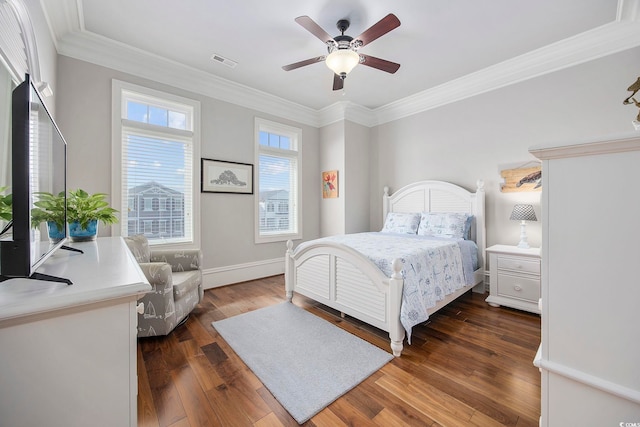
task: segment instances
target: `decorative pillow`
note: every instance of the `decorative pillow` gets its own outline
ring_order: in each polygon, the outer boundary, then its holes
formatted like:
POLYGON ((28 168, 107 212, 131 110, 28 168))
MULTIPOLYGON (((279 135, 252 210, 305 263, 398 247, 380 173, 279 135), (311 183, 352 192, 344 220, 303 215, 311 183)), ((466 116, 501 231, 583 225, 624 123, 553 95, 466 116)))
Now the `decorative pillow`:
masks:
POLYGON ((387 215, 384 226, 381 232, 392 233, 413 234, 417 233, 421 215, 420 213, 405 213, 389 212, 387 215))
POLYGON ((464 239, 467 240, 471 240, 471 230, 475 216, 469 214, 466 222, 465 225, 464 239))
POLYGON ((150 251, 149 244, 147 238, 143 235, 133 235, 135 236, 125 237, 124 240, 127 245, 138 263, 146 263, 150 262, 150 251))
POLYGON ((470 233, 470 226, 469 215, 465 213, 444 213, 422 212, 417 235, 451 238, 466 239, 470 233))

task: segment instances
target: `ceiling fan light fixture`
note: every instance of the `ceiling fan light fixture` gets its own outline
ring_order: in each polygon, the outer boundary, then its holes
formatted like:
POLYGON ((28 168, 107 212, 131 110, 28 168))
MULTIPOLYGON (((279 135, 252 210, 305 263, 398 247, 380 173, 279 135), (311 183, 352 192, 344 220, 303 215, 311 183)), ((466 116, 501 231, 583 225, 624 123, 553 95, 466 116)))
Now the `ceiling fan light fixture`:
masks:
POLYGON ((360 61, 360 57, 357 52, 350 49, 336 49, 327 56, 325 62, 328 68, 332 70, 336 74, 344 78, 360 61))

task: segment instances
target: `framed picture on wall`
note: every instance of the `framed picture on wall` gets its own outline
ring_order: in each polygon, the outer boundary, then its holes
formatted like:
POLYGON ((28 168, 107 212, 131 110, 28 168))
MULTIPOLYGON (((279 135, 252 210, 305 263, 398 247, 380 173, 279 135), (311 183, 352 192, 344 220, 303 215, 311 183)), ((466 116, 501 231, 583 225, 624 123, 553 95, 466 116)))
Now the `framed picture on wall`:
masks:
POLYGON ((226 193, 253 194, 253 165, 250 164, 201 158, 201 192, 226 193))
POLYGON ((338 172, 339 171, 335 170, 330 171, 322 172, 322 190, 323 198, 338 198, 338 172))

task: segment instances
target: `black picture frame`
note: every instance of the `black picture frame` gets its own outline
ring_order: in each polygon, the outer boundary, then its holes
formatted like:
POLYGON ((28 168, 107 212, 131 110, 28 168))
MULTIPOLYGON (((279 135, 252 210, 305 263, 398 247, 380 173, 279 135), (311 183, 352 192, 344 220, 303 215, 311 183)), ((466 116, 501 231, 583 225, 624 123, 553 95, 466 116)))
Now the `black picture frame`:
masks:
POLYGON ((253 164, 243 163, 212 159, 201 158, 201 192, 216 193, 254 194, 253 185, 253 164))

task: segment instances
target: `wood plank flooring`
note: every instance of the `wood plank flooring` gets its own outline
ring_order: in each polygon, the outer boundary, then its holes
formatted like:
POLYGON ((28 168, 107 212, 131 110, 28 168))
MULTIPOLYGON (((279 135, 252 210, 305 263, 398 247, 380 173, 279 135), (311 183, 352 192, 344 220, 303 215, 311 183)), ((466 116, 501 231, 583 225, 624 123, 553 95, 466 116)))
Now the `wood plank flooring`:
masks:
MULTIPOLYGON (((430 317, 428 323, 414 327, 412 345, 406 345, 402 357, 394 359, 377 372, 308 421, 304 426, 537 426, 540 413, 540 373, 532 364, 540 339, 540 318, 536 315, 506 308, 492 308, 483 301, 486 296, 468 293, 430 317)), ((186 322, 167 337, 138 339, 138 423, 140 427, 253 426, 294 426, 298 425, 211 326, 211 322, 284 301, 284 276, 273 277, 207 290, 204 299, 186 322)), ((387 334, 351 318, 343 319, 333 310, 296 294, 293 303, 390 352, 387 334)))

